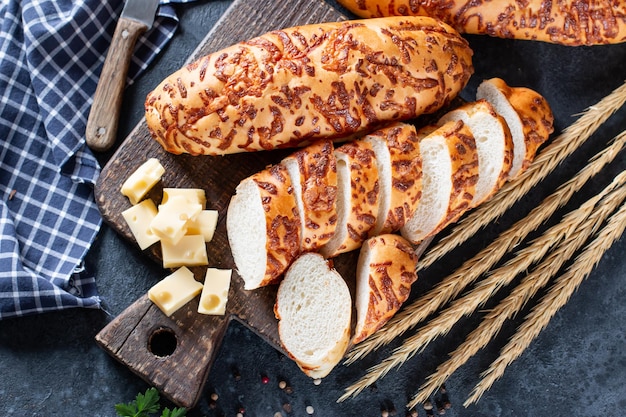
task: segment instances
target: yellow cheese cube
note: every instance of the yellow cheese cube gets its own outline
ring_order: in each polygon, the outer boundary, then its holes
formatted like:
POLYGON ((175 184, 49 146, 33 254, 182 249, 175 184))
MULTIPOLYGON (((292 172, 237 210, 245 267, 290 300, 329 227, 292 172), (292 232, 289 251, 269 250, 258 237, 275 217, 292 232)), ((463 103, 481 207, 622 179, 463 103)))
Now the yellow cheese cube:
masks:
POLYGON ((226 307, 231 278, 231 270, 224 270, 209 268, 206 272, 204 286, 201 294, 198 308, 198 312, 202 314, 213 315, 224 315, 226 307))
POLYGON ((164 167, 160 163, 156 158, 150 158, 140 166, 126 179, 121 188, 121 193, 129 198, 130 202, 135 206, 161 178, 165 171, 164 167))
POLYGON ((148 292, 149 299, 157 305, 167 316, 171 316, 172 314, 199 294, 202 290, 203 284, 195 280, 193 273, 188 268, 182 267, 153 286, 148 292))
POLYGON ((159 236, 155 235, 152 231, 150 226, 151 222, 157 215, 157 207, 151 199, 145 199, 138 204, 131 207, 122 212, 123 217, 127 223, 136 241, 141 249, 143 250, 160 240, 159 236))
POLYGON ((184 235, 177 243, 167 240, 161 240, 161 244, 163 263, 163 268, 173 268, 181 266, 195 266, 208 265, 208 259, 205 242, 202 235, 184 235))
POLYGON ((210 242, 212 239, 217 225, 218 217, 218 212, 215 210, 203 210, 194 218, 187 223, 187 235, 194 235, 198 234, 203 236, 205 242, 210 242))
POLYGON ((161 204, 166 204, 172 196, 181 196, 187 199, 189 203, 201 204, 202 208, 205 209, 206 207, 206 195, 204 189, 188 188, 163 188, 163 193, 162 200, 161 204))
POLYGON ((178 243, 182 237, 186 234, 188 221, 198 215, 202 210, 202 205, 195 203, 189 203, 185 197, 181 196, 174 196, 169 199, 167 203, 159 206, 157 214, 151 223, 151 228, 154 233, 161 238, 169 240, 173 243, 178 243))

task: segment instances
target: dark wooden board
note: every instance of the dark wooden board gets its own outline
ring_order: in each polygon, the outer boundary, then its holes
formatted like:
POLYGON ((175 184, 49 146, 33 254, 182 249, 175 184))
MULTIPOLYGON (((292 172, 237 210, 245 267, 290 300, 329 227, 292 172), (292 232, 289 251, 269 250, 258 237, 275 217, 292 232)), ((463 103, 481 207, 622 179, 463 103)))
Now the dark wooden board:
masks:
MULTIPOLYGON (((243 290, 243 282, 234 270, 225 316, 206 316, 197 313, 197 299, 191 302, 168 318, 144 296, 130 306, 98 333, 95 340, 103 349, 161 392, 165 396, 180 406, 191 407, 196 404, 219 348, 228 323, 233 319, 239 320, 276 348, 280 349, 276 321, 273 310, 276 286, 250 291, 243 290), (164 336, 177 342, 173 351, 163 354, 155 346, 159 337, 164 336)), ((209 208, 219 210, 219 220, 214 239, 207 246, 210 267, 235 269, 227 240, 225 216, 228 203, 238 183, 244 178, 283 158, 289 151, 264 152, 216 157, 198 157, 168 154, 150 137, 144 120, 134 128, 103 169, 95 188, 96 199, 105 222, 125 238, 134 242, 132 235, 121 214, 131 204, 120 192, 121 185, 132 172, 150 157, 158 158, 166 170, 161 182, 150 194, 157 204, 160 200, 162 187, 191 187, 205 189, 209 208)), ((220 21, 208 34, 188 61, 192 61, 203 55, 272 30, 303 24, 342 20, 344 16, 323 1, 292 0, 280 2, 235 0, 220 21)), ((346 279, 354 294, 354 282, 356 253, 339 256, 335 261, 335 266, 346 279)), ((145 252, 156 262, 160 262, 159 245, 154 245, 145 252)), ((205 268, 193 268, 196 279, 203 280, 205 268)))

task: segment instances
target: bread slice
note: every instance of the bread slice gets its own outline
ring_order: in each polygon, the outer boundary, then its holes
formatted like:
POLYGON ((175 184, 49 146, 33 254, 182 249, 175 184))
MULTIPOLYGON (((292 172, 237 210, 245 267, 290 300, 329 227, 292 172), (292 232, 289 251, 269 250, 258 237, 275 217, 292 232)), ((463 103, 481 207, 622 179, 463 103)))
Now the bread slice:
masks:
POLYGON ((290 267, 279 285, 274 310, 275 315, 278 320, 278 330, 280 341, 285 350, 305 374, 313 378, 323 378, 334 368, 344 355, 349 343, 352 308, 352 300, 347 284, 338 272, 330 267, 329 262, 319 254, 312 252, 302 254, 290 267))
POLYGON ((337 223, 334 236, 320 249, 320 251, 327 259, 360 247, 375 226, 378 213, 379 195, 379 181, 375 153, 370 142, 358 140, 344 144, 335 150, 335 154, 337 161, 337 223))
POLYGON ((513 143, 508 125, 502 116, 498 115, 491 104, 485 100, 477 100, 477 101, 463 105, 447 113, 438 120, 439 125, 452 121, 461 120, 469 127, 475 139, 478 153, 479 167, 479 175, 475 193, 471 207, 475 207, 491 197, 504 183, 508 179, 513 157, 513 143))
POLYGON ((336 162, 332 140, 321 140, 293 153, 282 161, 290 176, 300 214, 302 234, 301 239, 301 251, 313 251, 324 245, 334 235, 337 219, 336 211, 337 179, 336 162))
POLYGON ((446 122, 441 127, 431 126, 426 126, 419 131, 423 178, 422 183, 422 195, 419 205, 413 214, 401 229, 401 234, 409 241, 416 244, 437 233, 450 223, 457 220, 462 214, 470 208, 474 197, 479 174, 478 155, 474 138, 468 126, 460 120, 446 122))
POLYGON ((356 344, 364 340, 384 325, 400 308, 410 295, 411 286, 417 279, 416 267, 418 258, 411 244, 401 237, 395 234, 385 234, 366 240, 361 249, 357 265, 357 275, 355 301, 357 320, 352 344, 356 344))
POLYGON ((417 207, 421 194, 422 181, 421 162, 419 147, 419 140, 414 125, 398 122, 365 136, 363 140, 371 143, 376 156, 379 178, 380 195, 377 222, 370 235, 374 236, 399 230, 410 217, 417 207))
POLYGON ((538 149, 549 137, 553 130, 553 114, 550 107, 545 98, 533 90, 525 87, 509 87, 505 81, 499 78, 493 78, 484 81, 477 87, 477 99, 484 99, 490 102, 494 108, 506 121, 510 129, 514 146, 514 154, 509 179, 515 178, 528 167, 536 155, 538 149))
POLYGON ((237 272, 244 281, 244 289, 249 290, 276 283, 291 263, 300 253, 301 226, 298 208, 288 171, 282 164, 276 164, 245 179, 237 186, 235 195, 231 199, 227 212, 227 234, 237 272))

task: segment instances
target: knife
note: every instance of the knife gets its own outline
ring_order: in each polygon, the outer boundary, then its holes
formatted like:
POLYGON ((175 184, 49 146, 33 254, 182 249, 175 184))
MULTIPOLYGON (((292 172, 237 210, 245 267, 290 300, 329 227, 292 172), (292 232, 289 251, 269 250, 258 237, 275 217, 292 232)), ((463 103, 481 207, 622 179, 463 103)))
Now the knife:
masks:
POLYGON ((102 70, 96 89, 86 127, 86 143, 94 151, 106 151, 115 143, 120 109, 122 100, 126 77, 136 41, 140 35, 149 29, 153 24, 159 0, 127 0, 117 24, 102 70))

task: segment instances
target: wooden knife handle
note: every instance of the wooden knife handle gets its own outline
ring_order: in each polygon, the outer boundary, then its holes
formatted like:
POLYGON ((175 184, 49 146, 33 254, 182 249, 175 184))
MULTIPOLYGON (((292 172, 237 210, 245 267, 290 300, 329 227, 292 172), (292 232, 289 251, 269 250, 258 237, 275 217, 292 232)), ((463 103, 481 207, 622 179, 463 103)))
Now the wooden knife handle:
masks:
POLYGON ((106 57, 95 93, 93 103, 89 115, 86 128, 86 143, 92 150, 101 152, 109 149, 115 142, 120 110, 127 73, 136 42, 139 36, 147 30, 147 25, 127 18, 120 18, 118 22, 106 57))

